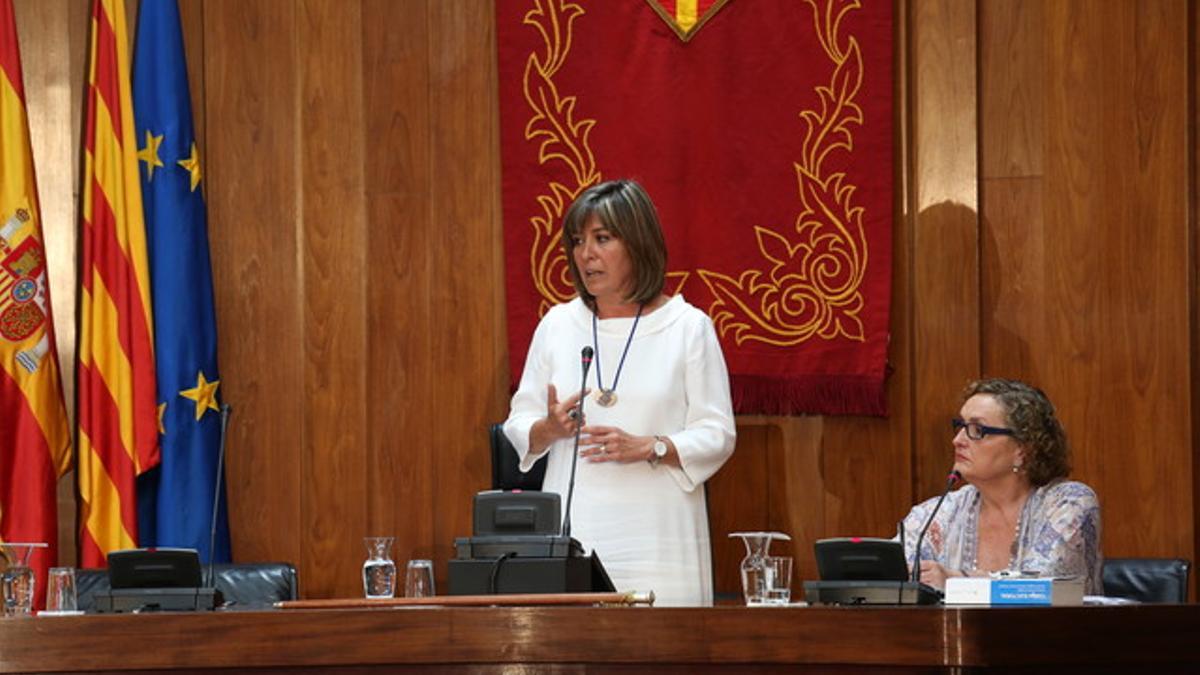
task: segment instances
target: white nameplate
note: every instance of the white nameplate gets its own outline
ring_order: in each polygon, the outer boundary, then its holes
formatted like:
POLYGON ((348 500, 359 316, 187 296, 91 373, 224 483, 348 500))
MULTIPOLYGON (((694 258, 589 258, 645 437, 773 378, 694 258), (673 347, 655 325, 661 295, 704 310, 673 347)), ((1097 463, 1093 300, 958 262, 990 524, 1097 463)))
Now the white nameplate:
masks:
POLYGON ((1064 578, 1012 577, 993 578, 989 577, 951 577, 946 580, 944 603, 948 605, 980 605, 1001 606, 1028 605, 1039 606, 1067 606, 1083 604, 1083 580, 1077 577, 1064 578))

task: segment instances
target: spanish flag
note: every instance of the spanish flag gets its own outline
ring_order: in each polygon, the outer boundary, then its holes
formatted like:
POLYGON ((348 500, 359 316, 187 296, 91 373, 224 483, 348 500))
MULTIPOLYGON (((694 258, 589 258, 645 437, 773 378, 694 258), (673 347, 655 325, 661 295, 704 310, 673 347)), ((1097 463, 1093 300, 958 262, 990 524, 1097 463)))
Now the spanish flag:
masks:
MULTIPOLYGON (((37 573, 37 588, 45 588, 46 570, 57 562, 56 482, 69 466, 70 442, 54 335, 39 205, 26 110, 19 48, 11 0, 0 0, 0 542, 45 542, 49 547, 35 550, 31 562, 37 573)), ((42 606, 42 596, 35 597, 37 607, 42 606)))
POLYGON ((91 28, 89 77, 86 95, 85 168, 83 181, 82 266, 80 273, 80 328, 78 356, 78 473, 80 504, 80 558, 85 567, 105 566, 107 552, 138 545, 135 477, 159 463, 154 350, 146 240, 130 84, 129 42, 122 0, 94 0, 91 28))

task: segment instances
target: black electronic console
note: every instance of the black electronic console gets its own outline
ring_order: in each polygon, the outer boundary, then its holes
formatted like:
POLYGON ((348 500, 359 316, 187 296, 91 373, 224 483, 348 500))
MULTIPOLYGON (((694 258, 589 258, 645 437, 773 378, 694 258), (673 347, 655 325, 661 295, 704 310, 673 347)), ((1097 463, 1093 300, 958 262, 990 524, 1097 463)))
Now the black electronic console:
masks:
POLYGON ((474 536, 455 538, 456 558, 448 562, 450 595, 475 595, 523 593, 564 593, 614 590, 612 583, 596 555, 585 556, 579 541, 560 533, 560 496, 556 493, 533 491, 485 491, 474 496, 474 536))
POLYGON ((516 490, 512 491, 490 490, 475 494, 473 513, 473 537, 525 535, 559 535, 561 519, 561 500, 557 493, 549 492, 516 490))
POLYGON ((804 581, 805 601, 811 605, 935 605, 941 603, 942 593, 936 589, 924 584, 909 581, 853 580, 842 581, 804 581))
POLYGON ((924 605, 939 604, 943 594, 936 589, 918 582, 910 581, 902 544, 894 540, 852 537, 819 540, 815 543, 814 550, 821 581, 808 581, 804 583, 805 599, 810 604, 857 605, 924 605))
POLYGON ((200 611, 211 610, 221 603, 220 593, 215 588, 203 586, 199 556, 194 549, 151 548, 115 551, 108 554, 109 589, 94 593, 94 608, 101 613, 126 613, 156 611, 200 611))
POLYGON ((501 556, 526 558, 533 557, 554 558, 583 557, 583 550, 581 544, 573 538, 559 535, 486 535, 482 536, 455 538, 456 559, 493 559, 501 556))

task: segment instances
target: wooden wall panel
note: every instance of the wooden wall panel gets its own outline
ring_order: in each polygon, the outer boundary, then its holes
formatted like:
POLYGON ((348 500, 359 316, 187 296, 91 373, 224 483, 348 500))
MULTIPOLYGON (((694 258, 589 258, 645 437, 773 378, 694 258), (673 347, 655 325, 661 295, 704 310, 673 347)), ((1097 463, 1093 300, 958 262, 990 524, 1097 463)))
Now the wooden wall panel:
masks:
POLYGON ((303 299, 304 359, 296 366, 304 369, 304 449, 302 461, 302 527, 308 534, 303 540, 301 565, 321 571, 308 577, 310 593, 343 596, 361 593, 362 538, 367 532, 367 396, 366 279, 365 268, 366 232, 363 175, 364 142, 360 5, 327 0, 305 0, 296 4, 299 129, 298 151, 301 228, 301 291, 303 299), (342 554, 348 549, 358 552, 358 558, 342 554))
MULTIPOLYGON (((739 424, 737 431, 737 443, 733 457, 725 465, 706 485, 706 491, 714 573, 714 592, 717 598, 735 599, 741 596, 740 563, 746 554, 742 540, 729 538, 729 533, 739 531, 768 531, 773 529, 769 514, 767 493, 773 484, 767 441, 769 426, 765 424, 739 424)), ((776 550, 784 550, 778 544, 776 550)))
MULTIPOLYGON (((816 478, 813 488, 822 490, 822 505, 823 517, 816 521, 819 527, 816 538, 840 536, 892 537, 896 532, 897 524, 914 502, 908 432, 912 423, 905 413, 911 409, 909 382, 897 372, 887 385, 891 410, 890 418, 829 417, 824 419, 820 458, 821 471, 816 478)), ((794 555, 811 563, 813 541, 797 540, 794 547, 794 555)), ((802 500, 804 485, 781 486, 793 500, 802 500)), ((810 525, 800 529, 809 532, 810 525)))
MULTIPOLYGON (((227 446, 227 479, 233 552, 236 560, 285 560, 300 564, 307 537, 301 518, 304 435, 305 348, 300 257, 300 188, 296 155, 300 133, 297 104, 299 74, 292 56, 297 51, 296 6, 289 0, 247 3, 234 1, 206 3, 204 15, 205 50, 205 116, 208 121, 209 163, 206 189, 218 325, 223 400, 233 407, 227 446)), ((318 561, 303 577, 302 589, 323 561, 318 561)))
POLYGON ((983 0, 978 6, 980 32, 979 39, 979 111, 980 143, 979 170, 985 181, 999 177, 1016 178, 1038 177, 1043 173, 1044 157, 1045 76, 1047 32, 1044 23, 1048 3, 1043 0, 983 0))
POLYGON ((980 248, 983 277, 981 312, 986 338, 981 347, 983 370, 990 375, 1006 375, 1048 386, 1036 345, 1046 345, 1049 334, 1041 297, 1051 270, 1047 264, 1045 221, 1043 217, 1046 34, 1043 25, 1046 3, 1041 0, 990 0, 980 4, 980 163, 982 223, 980 248))
MULTIPOLYGON (((1200 294, 1198 266, 1200 259, 1200 237, 1196 234, 1200 226, 1200 2, 1192 0, 1188 4, 1189 43, 1191 47, 1189 58, 1189 93, 1187 109, 1190 143, 1188 168, 1189 190, 1187 226, 1191 241, 1190 282, 1188 286, 1190 326, 1189 346, 1191 387, 1190 415, 1191 433, 1193 552, 1192 561, 1200 561, 1200 539, 1195 536, 1196 524, 1200 522, 1200 468, 1200 426, 1197 422, 1200 417, 1200 370, 1195 361, 1200 351, 1200 294)), ((1192 599, 1200 595, 1193 590, 1192 599)), ((1194 590, 1200 583, 1194 581, 1194 590)))
POLYGON ((507 353, 498 351, 496 333, 503 330, 503 268, 497 265, 501 239, 498 113, 494 8, 490 2, 429 2, 430 150, 429 165, 433 214, 426 238, 432 296, 433 322, 427 327, 435 336, 428 358, 435 375, 427 392, 435 403, 431 446, 437 488, 433 510, 435 539, 431 543, 440 578, 444 575, 445 562, 452 554, 453 537, 470 535, 473 493, 491 487, 487 434, 489 425, 507 415, 507 353))
MULTIPOLYGON (((1188 288, 1189 308, 1188 314, 1191 324, 1189 351, 1192 403, 1190 409, 1192 424, 1192 526, 1193 533, 1191 561, 1200 561, 1200 536, 1195 535, 1200 521, 1200 428, 1200 368, 1196 368, 1196 354, 1200 354, 1200 311, 1200 275, 1197 268, 1200 257, 1200 238, 1196 233, 1200 227, 1200 0, 1189 0, 1188 5, 1188 39, 1190 50, 1188 72, 1193 75, 1188 85, 1188 136, 1193 139, 1188 164, 1189 185, 1188 190, 1188 232, 1192 238, 1192 264, 1190 270, 1192 281, 1188 288)), ((1192 595, 1193 600, 1200 595, 1193 590, 1192 595)), ((1200 583, 1193 582, 1193 589, 1200 587, 1200 583)))
MULTIPOLYGON (((801 588, 800 580, 818 578, 815 560, 812 555, 813 543, 826 535, 822 463, 824 418, 819 416, 776 418, 778 423, 768 427, 766 454, 770 470, 766 493, 769 530, 785 532, 792 537, 792 545, 779 544, 772 548, 780 556, 790 548, 794 561, 795 588, 801 588)), ((745 497, 748 486, 742 485, 741 494, 745 497)), ((752 485, 748 487, 753 495, 752 485)))
POLYGON ((953 462, 948 421, 958 410, 957 396, 965 383, 980 373, 978 222, 976 78, 976 16, 974 4, 952 0, 914 2, 911 23, 912 138, 914 162, 911 188, 916 210, 912 246, 913 393, 914 413, 913 444, 915 502, 941 492, 953 462))
POLYGON ((433 310, 427 236, 432 227, 429 125, 428 21, 425 3, 406 3, 403 21, 396 21, 392 0, 373 0, 363 4, 363 59, 364 121, 367 146, 388 148, 388 152, 364 152, 368 239, 367 258, 368 312, 368 527, 371 532, 397 537, 396 560, 429 557, 432 544, 435 500, 433 425, 435 403, 427 393, 437 377, 428 357, 435 343, 430 329, 437 315, 433 310))
POLYGON ((983 304, 985 371, 1025 378, 1042 386, 1058 406, 1074 447, 1075 476, 1097 488, 1105 510, 1104 544, 1107 555, 1190 555, 1195 546, 1191 518, 1193 453, 1179 451, 1191 441, 1189 390, 1189 299, 1177 289, 1187 288, 1192 263, 1187 222, 1187 134, 1187 2, 1120 3, 988 1, 983 4, 982 127, 985 131, 982 151, 985 237, 981 247, 986 282, 983 304))

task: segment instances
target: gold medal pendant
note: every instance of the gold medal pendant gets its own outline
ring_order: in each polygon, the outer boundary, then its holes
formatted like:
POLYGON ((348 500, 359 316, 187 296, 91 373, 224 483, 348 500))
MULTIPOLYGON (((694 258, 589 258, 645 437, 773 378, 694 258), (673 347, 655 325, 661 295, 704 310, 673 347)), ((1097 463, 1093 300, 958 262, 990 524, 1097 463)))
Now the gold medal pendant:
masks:
POLYGON ((611 407, 615 405, 617 401, 617 396, 614 390, 606 390, 601 388, 596 391, 594 395, 595 401, 600 405, 604 407, 611 407))
POLYGON ((596 403, 603 407, 609 408, 615 405, 618 399, 615 390, 639 321, 645 305, 641 303, 636 314, 616 371, 614 375, 611 388, 605 388, 602 383, 599 342, 597 325, 598 321, 597 315, 594 311, 592 315, 593 351, 595 356, 597 389, 593 395, 596 403))

